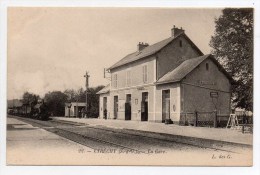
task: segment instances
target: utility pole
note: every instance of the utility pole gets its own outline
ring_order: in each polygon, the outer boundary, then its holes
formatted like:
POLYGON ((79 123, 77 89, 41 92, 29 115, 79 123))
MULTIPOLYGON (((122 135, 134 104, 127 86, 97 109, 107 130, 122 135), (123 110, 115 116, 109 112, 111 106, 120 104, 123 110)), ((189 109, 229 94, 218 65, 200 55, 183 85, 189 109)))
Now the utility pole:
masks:
POLYGON ((89 80, 90 74, 89 76, 88 71, 85 72, 87 73, 83 76, 86 78, 86 107, 85 108, 86 114, 87 116, 88 104, 88 92, 89 84, 89 80))

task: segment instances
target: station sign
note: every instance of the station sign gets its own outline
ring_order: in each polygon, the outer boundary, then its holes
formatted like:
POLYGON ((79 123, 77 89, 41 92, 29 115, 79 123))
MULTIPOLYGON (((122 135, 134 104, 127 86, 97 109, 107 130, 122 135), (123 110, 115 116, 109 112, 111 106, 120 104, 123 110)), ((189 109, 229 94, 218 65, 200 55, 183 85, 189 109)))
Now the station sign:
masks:
POLYGON ((145 88, 143 87, 138 87, 137 90, 145 90, 145 88))

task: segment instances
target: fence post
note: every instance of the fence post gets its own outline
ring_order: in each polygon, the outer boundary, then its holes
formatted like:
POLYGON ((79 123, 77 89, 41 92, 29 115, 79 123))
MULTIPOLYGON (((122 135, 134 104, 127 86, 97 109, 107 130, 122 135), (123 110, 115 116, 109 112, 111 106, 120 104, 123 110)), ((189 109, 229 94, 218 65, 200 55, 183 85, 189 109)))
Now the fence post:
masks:
POLYGON ((245 118, 245 114, 243 114, 242 117, 242 131, 243 135, 245 131, 245 125, 246 123, 245 118))
POLYGON ((188 122, 187 121, 187 115, 186 117, 187 113, 185 113, 185 115, 184 126, 186 126, 188 122))
POLYGON ((217 112, 218 111, 214 110, 214 128, 217 128, 217 112))
POLYGON ((198 113, 195 109, 194 113, 195 119, 194 126, 197 127, 198 123, 198 113))

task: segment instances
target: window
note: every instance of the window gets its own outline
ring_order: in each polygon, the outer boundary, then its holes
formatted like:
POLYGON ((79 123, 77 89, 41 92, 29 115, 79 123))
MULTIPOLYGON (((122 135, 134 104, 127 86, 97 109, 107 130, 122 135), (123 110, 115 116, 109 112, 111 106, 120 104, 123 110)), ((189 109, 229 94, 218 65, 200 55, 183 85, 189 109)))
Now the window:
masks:
POLYGON ((209 65, 210 64, 206 63, 206 68, 207 72, 209 69, 209 65))
POLYGON ((147 72, 147 65, 144 65, 142 70, 143 72, 143 82, 146 83, 147 83, 148 78, 147 75, 148 77, 147 72))
POLYGON ((179 46, 182 47, 182 40, 179 41, 179 46))
POLYGON ((130 86, 131 84, 131 72, 132 71, 128 70, 126 72, 126 86, 130 86))
POLYGON ((113 84, 114 88, 117 88, 118 84, 117 77, 118 79, 117 74, 114 74, 113 79, 113 84))

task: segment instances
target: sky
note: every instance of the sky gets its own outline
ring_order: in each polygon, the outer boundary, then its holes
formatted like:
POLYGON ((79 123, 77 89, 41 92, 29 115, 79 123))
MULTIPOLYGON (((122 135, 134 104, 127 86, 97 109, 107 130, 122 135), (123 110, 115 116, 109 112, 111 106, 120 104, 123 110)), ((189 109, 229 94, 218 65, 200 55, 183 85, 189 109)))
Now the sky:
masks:
POLYGON ((46 7, 42 8, 38 7, 8 7, 8 54, 7 63, 8 74, 7 81, 7 99, 21 98, 25 91, 37 94, 43 97, 45 93, 56 90, 63 91, 66 89, 72 89, 85 88, 85 82, 84 75, 87 70, 90 75, 89 83, 91 87, 102 85, 106 85, 110 82, 103 77, 103 69, 109 67, 129 53, 136 51, 138 42, 146 42, 151 44, 158 42, 171 36, 171 29, 174 25, 177 27, 182 27, 189 38, 201 49, 204 54, 210 53, 211 49, 209 45, 210 39, 214 33, 215 27, 214 19, 221 15, 221 9, 185 9, 163 8, 96 8, 78 7, 70 8, 46 7))

